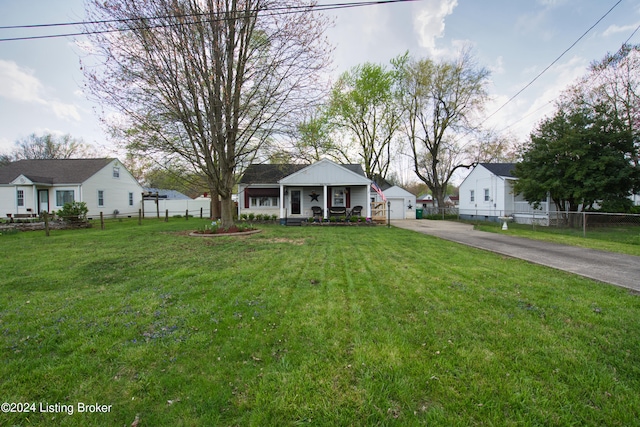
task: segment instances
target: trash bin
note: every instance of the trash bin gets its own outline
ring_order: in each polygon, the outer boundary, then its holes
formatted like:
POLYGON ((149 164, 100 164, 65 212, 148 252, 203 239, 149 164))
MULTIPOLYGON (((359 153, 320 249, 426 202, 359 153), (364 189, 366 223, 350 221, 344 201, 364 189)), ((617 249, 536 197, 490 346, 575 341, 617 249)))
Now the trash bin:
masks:
POLYGON ((416 219, 422 219, 423 215, 423 209, 416 209, 416 219))

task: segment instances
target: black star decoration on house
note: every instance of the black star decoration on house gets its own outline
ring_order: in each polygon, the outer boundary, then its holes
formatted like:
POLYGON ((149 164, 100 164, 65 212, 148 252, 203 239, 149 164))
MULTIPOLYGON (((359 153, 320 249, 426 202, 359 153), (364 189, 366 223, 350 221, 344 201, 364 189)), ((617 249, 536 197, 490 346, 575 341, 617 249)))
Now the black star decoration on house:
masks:
POLYGON ((310 193, 309 195, 311 199, 311 201, 318 201, 319 194, 318 194, 314 192, 310 193))

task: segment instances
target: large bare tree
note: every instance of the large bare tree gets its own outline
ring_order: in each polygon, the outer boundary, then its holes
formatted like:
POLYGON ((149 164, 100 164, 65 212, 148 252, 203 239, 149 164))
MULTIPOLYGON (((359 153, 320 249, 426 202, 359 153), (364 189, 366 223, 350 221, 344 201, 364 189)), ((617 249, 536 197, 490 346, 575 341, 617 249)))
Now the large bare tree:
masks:
MULTIPOLYGON (((478 160, 477 156, 494 150, 481 149, 477 144, 489 143, 486 141, 468 142, 477 136, 473 126, 487 98, 486 86, 489 74, 487 70, 476 66, 469 52, 465 50, 456 61, 435 62, 429 59, 409 60, 403 70, 404 123, 403 127, 410 150, 415 174, 428 186, 439 206, 443 207, 448 185, 457 170, 473 166, 478 160)), ((500 140, 493 139, 494 143, 500 140)))
POLYGON ((68 134, 56 136, 50 133, 46 133, 39 135, 34 133, 15 142, 15 149, 8 155, 4 156, 11 161, 26 159, 65 159, 87 157, 96 157, 98 154, 89 146, 80 139, 75 138, 68 134))
POLYGON ((103 60, 100 66, 85 68, 88 89, 106 108, 107 115, 115 110, 120 120, 109 121, 115 136, 122 139, 129 149, 143 154, 179 158, 204 175, 214 200, 221 197, 220 215, 224 229, 233 226, 234 205, 231 198, 239 166, 248 163, 266 141, 287 124, 289 116, 316 96, 318 74, 328 63, 329 50, 323 34, 329 22, 312 10, 304 0, 89 0, 88 12, 101 31, 90 28, 90 38, 95 50, 103 60))

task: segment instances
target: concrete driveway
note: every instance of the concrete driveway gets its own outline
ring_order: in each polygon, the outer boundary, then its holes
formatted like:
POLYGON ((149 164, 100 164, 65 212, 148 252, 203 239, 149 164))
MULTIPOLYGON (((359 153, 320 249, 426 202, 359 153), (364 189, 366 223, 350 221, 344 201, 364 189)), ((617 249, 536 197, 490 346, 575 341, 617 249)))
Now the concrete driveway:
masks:
POLYGON ((466 245, 573 273, 599 281, 634 290, 640 292, 640 257, 595 250, 546 242, 494 233, 474 230, 472 225, 448 221, 420 220, 397 220, 390 223, 394 226, 434 236, 466 245))

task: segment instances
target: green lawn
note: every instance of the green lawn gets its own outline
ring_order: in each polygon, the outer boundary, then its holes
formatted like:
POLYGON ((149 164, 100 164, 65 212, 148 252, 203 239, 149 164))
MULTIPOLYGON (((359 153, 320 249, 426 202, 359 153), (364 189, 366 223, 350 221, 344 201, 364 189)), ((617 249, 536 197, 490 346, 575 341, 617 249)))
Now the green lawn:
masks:
POLYGON ((204 225, 202 220, 173 219, 168 223, 149 220, 138 226, 136 221, 108 222, 105 230, 53 231, 48 239, 40 232, 0 235, 1 264, 0 291, 0 402, 35 402, 37 413, 0 413, 0 425, 129 426, 138 415, 141 426, 259 426, 590 425, 635 426, 640 418, 640 297, 622 289, 400 229, 381 227, 298 227, 265 226, 262 233, 246 237, 193 238, 183 232, 204 225), (108 413, 77 413, 77 403, 112 405, 108 413), (38 412, 40 406, 72 405, 74 414, 38 412))
POLYGON ((509 223, 507 231, 501 230, 502 223, 486 222, 473 222, 477 230, 493 232, 569 245, 632 255, 640 256, 640 226, 631 225, 612 227, 596 227, 587 229, 586 235, 581 228, 565 228, 538 226, 534 227, 524 224, 509 223))

